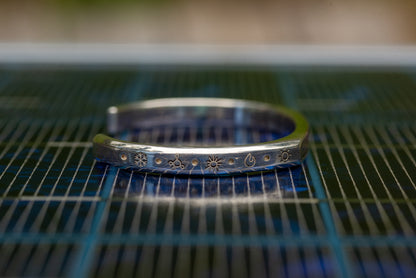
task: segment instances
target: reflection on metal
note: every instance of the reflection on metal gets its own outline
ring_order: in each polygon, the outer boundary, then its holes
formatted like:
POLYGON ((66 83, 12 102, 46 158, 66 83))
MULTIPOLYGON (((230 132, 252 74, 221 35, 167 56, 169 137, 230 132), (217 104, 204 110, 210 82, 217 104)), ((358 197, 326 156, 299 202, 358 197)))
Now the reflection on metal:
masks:
POLYGON ((193 203, 205 202, 264 202, 265 200, 276 201, 297 198, 303 194, 310 194, 305 177, 302 171, 302 166, 288 168, 265 172, 235 176, 210 177, 204 176, 197 177, 192 176, 154 175, 149 175, 144 173, 128 170, 120 170, 114 187, 114 193, 113 197, 127 196, 129 198, 136 198, 153 200, 178 201, 189 201, 193 203))

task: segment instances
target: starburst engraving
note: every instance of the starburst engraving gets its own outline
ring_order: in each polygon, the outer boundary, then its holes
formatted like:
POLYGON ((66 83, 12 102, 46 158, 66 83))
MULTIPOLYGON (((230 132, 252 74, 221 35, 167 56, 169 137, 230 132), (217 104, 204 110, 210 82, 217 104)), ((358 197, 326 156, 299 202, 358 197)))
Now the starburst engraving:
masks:
POLYGON ((291 155, 291 154, 290 150, 282 150, 279 155, 278 157, 279 157, 281 162, 286 162, 290 159, 291 155))
POLYGON ((145 153, 141 152, 137 153, 134 157, 135 164, 140 167, 143 167, 147 165, 147 155, 145 153))
POLYGON ((215 173, 216 172, 218 171, 221 166, 223 162, 223 159, 216 156, 209 156, 207 161, 206 162, 206 169, 215 173))
POLYGON ((179 154, 176 154, 175 157, 175 159, 171 160, 168 161, 169 166, 174 170, 178 168, 183 169, 185 168, 185 164, 179 159, 179 154))

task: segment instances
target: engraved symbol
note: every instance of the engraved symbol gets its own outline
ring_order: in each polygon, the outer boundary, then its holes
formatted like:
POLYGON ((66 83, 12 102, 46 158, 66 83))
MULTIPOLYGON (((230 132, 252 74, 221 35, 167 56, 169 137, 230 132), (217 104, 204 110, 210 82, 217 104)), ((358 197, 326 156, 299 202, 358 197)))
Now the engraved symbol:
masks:
POLYGON ((218 171, 219 167, 221 167, 223 160, 224 159, 219 158, 216 156, 209 156, 209 157, 206 164, 206 169, 207 169, 214 172, 218 171))
POLYGON ((250 153, 245 157, 244 162, 245 166, 248 167, 253 167, 256 163, 256 158, 250 153))
POLYGON ((170 167, 174 170, 178 168, 183 169, 185 168, 185 164, 179 159, 179 154, 176 154, 174 160, 169 160, 168 162, 170 167))
POLYGON ((288 161, 291 156, 291 154, 289 150, 282 150, 279 155, 279 157, 281 162, 285 162, 288 161))
POLYGON ((147 164, 147 155, 145 153, 141 152, 137 153, 134 157, 134 160, 137 166, 142 167, 146 166, 147 164))

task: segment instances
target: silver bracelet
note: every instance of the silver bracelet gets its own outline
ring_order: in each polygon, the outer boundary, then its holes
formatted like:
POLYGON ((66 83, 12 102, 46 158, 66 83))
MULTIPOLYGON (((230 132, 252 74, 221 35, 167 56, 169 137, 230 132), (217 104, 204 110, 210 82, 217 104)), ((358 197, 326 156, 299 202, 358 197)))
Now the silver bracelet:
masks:
POLYGON ((107 129, 110 134, 120 134, 124 132, 135 134, 135 139, 138 143, 115 139, 103 134, 97 134, 93 140, 93 151, 97 160, 121 167, 147 172, 170 174, 205 175, 227 175, 269 170, 300 164, 307 154, 308 148, 308 124, 304 117, 298 113, 283 107, 252 101, 216 98, 167 98, 132 103, 108 109, 107 129))

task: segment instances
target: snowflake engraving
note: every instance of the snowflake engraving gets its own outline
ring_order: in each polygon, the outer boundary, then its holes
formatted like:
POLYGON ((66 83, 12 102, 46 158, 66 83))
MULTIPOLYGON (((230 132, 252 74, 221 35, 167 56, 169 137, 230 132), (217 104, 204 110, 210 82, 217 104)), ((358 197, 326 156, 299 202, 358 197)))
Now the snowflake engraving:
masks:
POLYGON ((137 153, 134 157, 134 160, 137 166, 142 167, 146 166, 147 164, 147 155, 145 153, 141 152, 137 153))

